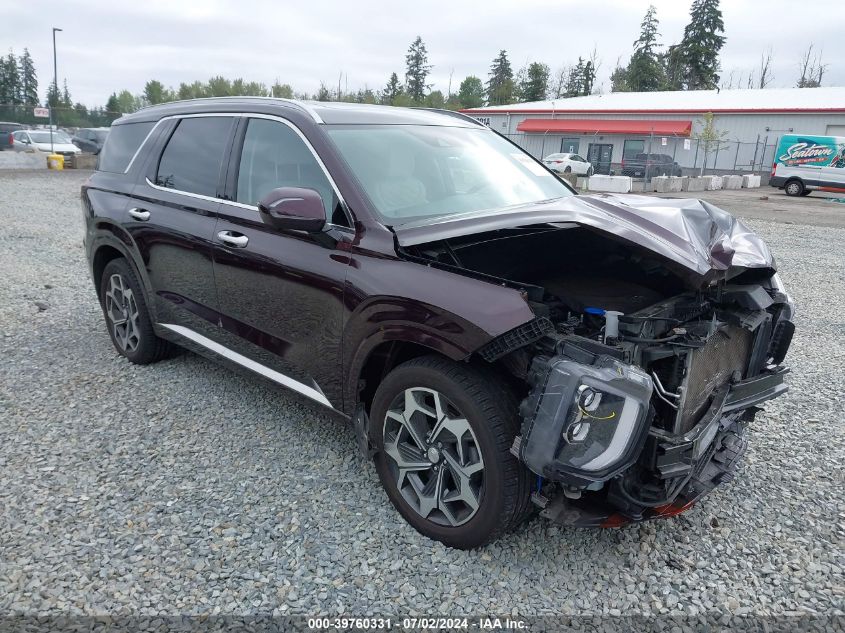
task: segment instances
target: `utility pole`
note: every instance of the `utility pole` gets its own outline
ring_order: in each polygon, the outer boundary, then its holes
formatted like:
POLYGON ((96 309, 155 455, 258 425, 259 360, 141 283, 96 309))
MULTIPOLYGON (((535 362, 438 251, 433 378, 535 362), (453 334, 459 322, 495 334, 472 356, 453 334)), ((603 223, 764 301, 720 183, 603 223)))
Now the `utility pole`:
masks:
MULTIPOLYGON (((56 42, 56 32, 63 30, 59 28, 53 27, 52 30, 53 47, 54 67, 54 86, 56 99, 58 96, 57 71, 56 42)), ((53 141, 53 118, 52 114, 53 107, 52 103, 49 103, 49 95, 48 97, 49 114, 50 136, 51 154, 54 154, 53 141)))

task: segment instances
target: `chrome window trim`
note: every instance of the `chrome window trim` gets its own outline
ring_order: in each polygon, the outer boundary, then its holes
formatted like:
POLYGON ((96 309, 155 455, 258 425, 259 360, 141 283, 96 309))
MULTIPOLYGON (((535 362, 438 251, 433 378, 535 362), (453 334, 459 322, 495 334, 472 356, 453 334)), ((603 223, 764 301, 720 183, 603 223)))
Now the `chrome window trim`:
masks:
POLYGON ((282 373, 272 369, 190 329, 180 325, 165 323, 160 323, 161 326, 170 330, 241 366, 261 375, 276 383, 295 391, 329 408, 334 408, 318 386, 314 387, 304 384, 282 373))
MULTIPOLYGON (((308 149, 330 184, 341 205, 351 227, 338 226, 331 223, 327 216, 326 226, 354 233, 354 221, 349 212, 347 204, 331 174, 314 148, 298 127, 281 116, 258 113, 241 112, 235 113, 214 113, 196 113, 180 115, 170 115, 159 120, 153 128, 136 153, 140 152, 149 137, 161 122, 174 119, 228 116, 226 117, 256 118, 276 121, 288 126, 295 133, 308 149)), ((202 195, 178 189, 163 187, 151 182, 149 178, 145 176, 146 183, 151 187, 160 191, 176 193, 202 200, 221 203, 258 212, 257 206, 226 199, 202 195)))

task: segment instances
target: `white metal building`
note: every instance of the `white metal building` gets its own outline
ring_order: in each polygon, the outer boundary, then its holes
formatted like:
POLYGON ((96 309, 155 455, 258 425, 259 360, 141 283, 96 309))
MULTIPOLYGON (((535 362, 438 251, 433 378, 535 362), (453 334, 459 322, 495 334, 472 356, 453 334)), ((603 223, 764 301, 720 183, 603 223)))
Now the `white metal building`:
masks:
POLYGON ((670 154, 681 167, 698 169, 705 159, 696 136, 703 128, 703 114, 713 113, 715 127, 724 134, 724 142, 720 144, 717 152, 710 152, 706 166, 707 170, 769 171, 779 136, 789 133, 845 136, 845 87, 655 92, 643 93, 615 93, 463 110, 497 131, 508 136, 538 158, 557 152, 572 152, 587 158, 600 173, 619 168, 625 157, 644 152, 670 154))

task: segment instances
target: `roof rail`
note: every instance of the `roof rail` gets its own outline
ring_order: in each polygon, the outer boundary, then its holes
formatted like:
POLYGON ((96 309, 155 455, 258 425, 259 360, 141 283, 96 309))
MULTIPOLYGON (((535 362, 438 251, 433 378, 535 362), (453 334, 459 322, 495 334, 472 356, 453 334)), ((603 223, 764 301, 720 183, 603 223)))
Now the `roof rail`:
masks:
POLYGON ((297 107, 309 115, 316 123, 321 124, 324 122, 315 109, 309 104, 305 102, 293 99, 282 98, 263 96, 240 95, 234 96, 203 97, 171 101, 143 107, 136 111, 138 112, 155 107, 195 102, 200 101, 210 101, 236 99, 264 99, 277 102, 283 102, 297 107))
POLYGON ((412 106, 412 109, 417 109, 435 112, 461 119, 463 120, 482 127, 487 127, 475 118, 458 111, 449 110, 444 108, 431 108, 415 106, 412 106))

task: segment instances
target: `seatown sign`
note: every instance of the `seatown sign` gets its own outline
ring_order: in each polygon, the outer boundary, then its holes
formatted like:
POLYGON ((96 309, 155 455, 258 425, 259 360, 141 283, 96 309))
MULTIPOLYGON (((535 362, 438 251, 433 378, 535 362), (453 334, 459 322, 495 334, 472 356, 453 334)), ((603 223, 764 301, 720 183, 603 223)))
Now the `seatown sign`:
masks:
POLYGON ((33 113, 34 117, 41 118, 49 118, 49 109, 44 107, 33 107, 33 113))

